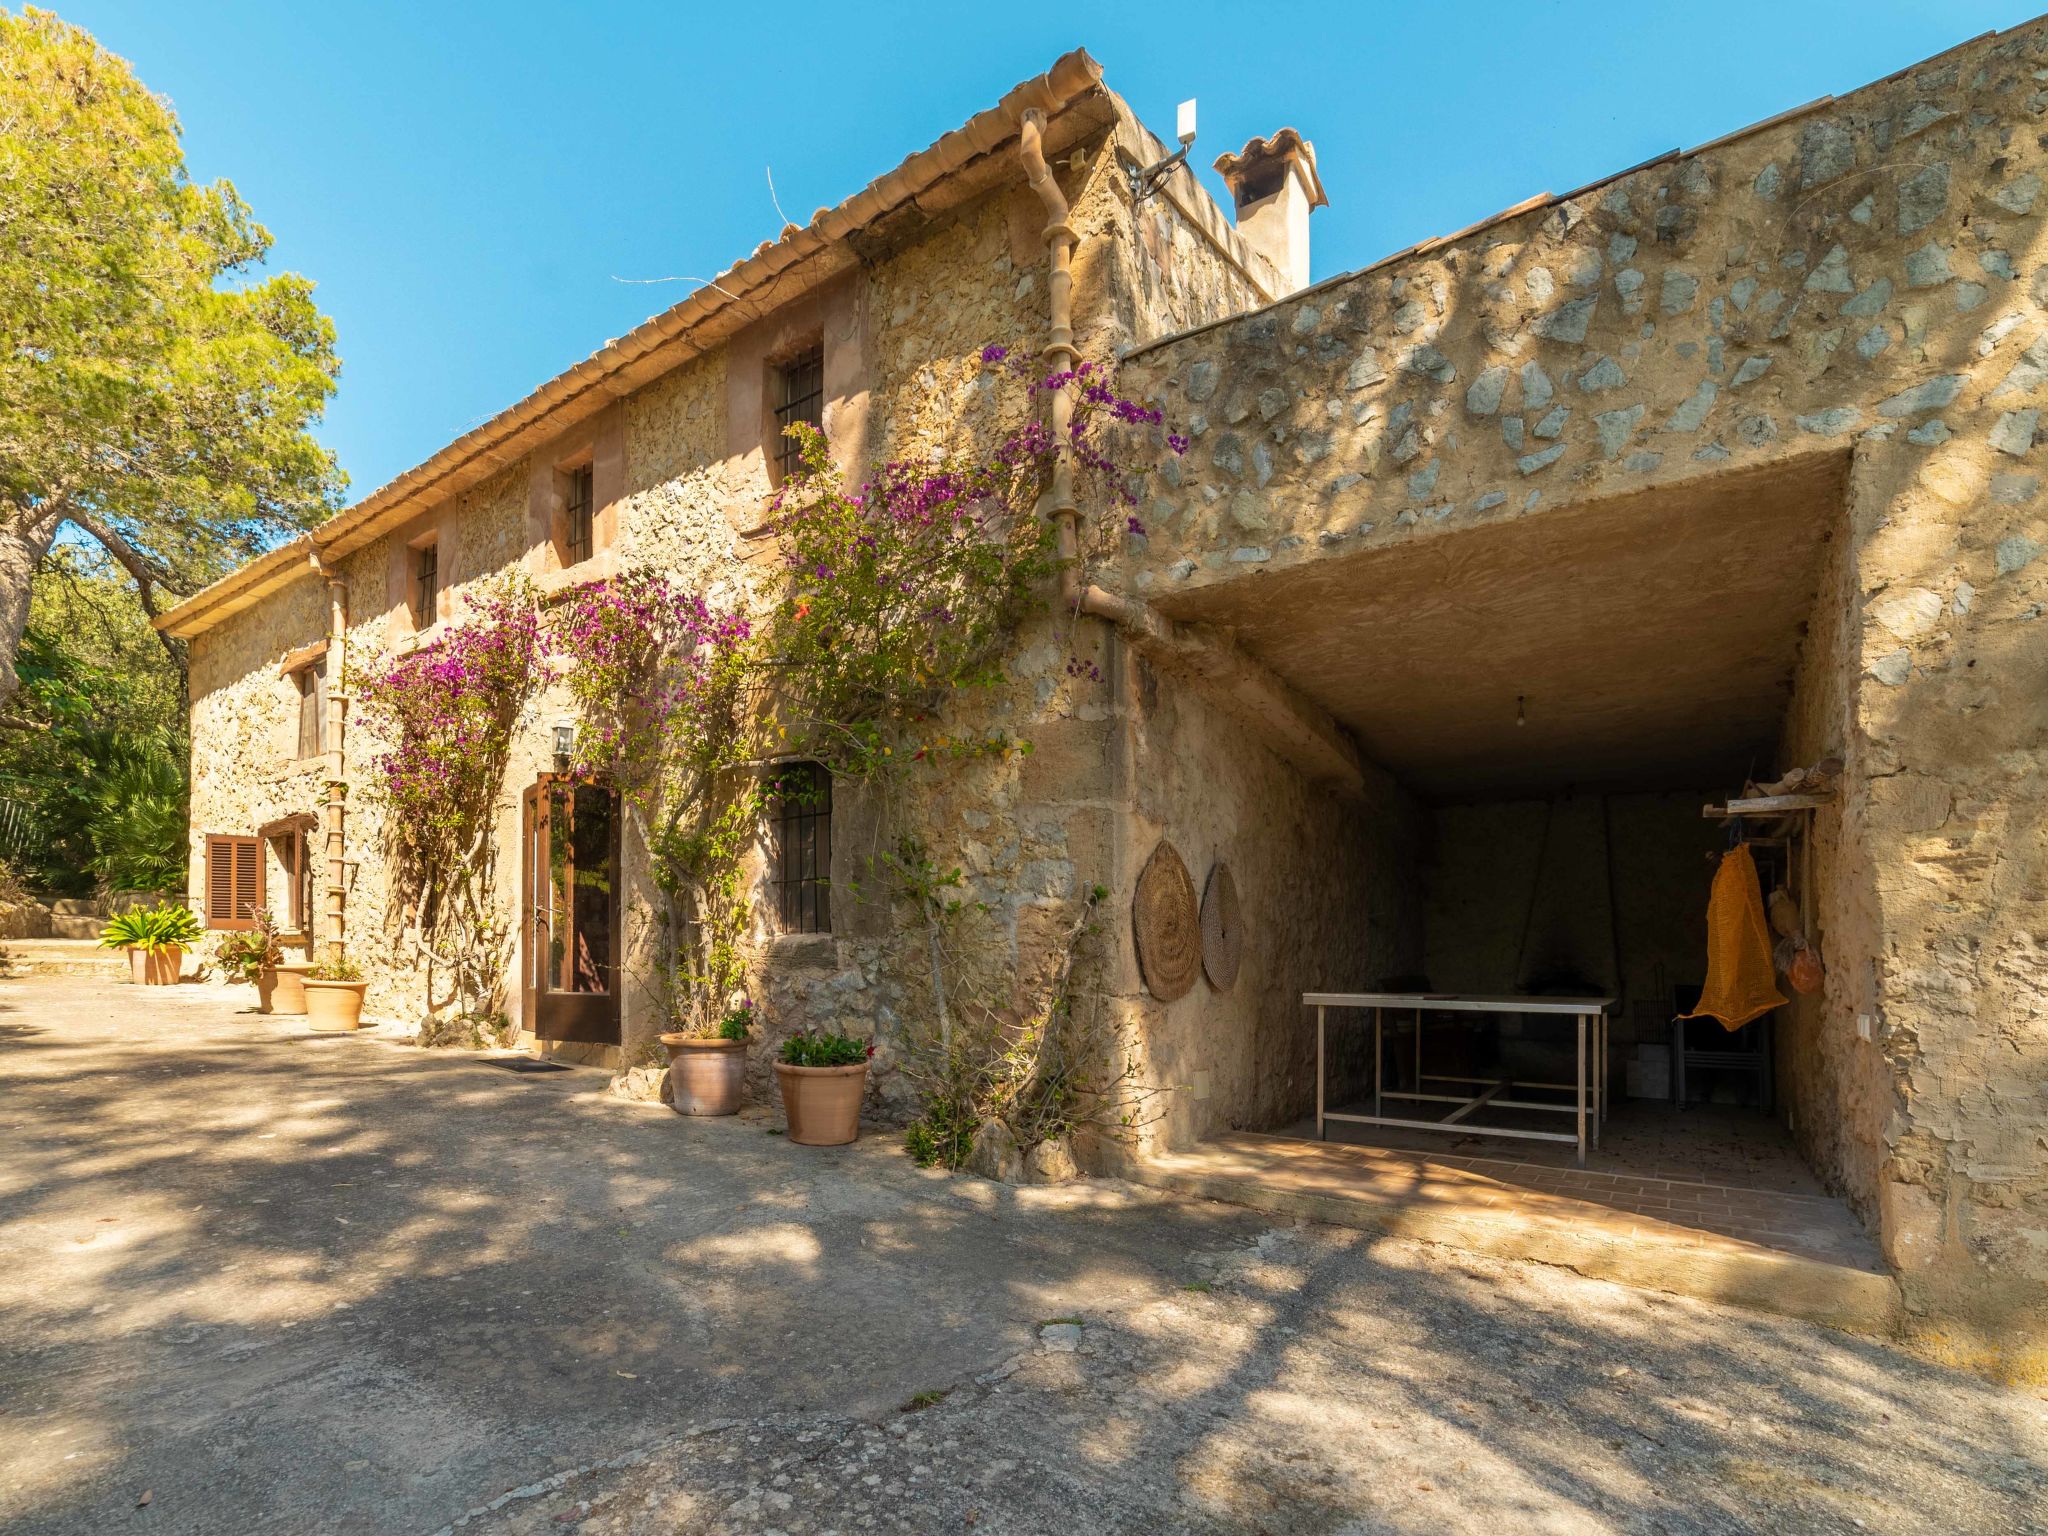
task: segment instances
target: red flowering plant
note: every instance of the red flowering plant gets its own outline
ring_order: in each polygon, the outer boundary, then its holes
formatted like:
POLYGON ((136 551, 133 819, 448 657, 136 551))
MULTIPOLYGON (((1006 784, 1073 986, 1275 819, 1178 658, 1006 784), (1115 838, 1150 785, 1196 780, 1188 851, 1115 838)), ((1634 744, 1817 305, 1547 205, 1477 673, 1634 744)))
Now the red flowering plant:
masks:
POLYGON ((348 683, 361 727, 378 745, 368 754, 369 795, 384 811, 384 835, 399 882, 399 898, 412 906, 407 925, 425 961, 447 968, 464 1019, 495 1021, 510 933, 491 900, 494 849, 491 836, 513 737, 528 706, 552 676, 531 584, 516 576, 483 588, 469 598, 469 615, 425 648, 351 667, 348 683))
POLYGON ((663 759, 715 768, 736 738, 750 660, 751 625, 742 613, 717 607, 657 572, 633 569, 609 582, 579 588, 549 613, 545 637, 582 719, 575 752, 578 772, 607 778, 627 792, 644 795, 655 787, 663 759))
POLYGON ((714 605, 657 572, 633 569, 608 582, 579 588, 550 612, 545 632, 581 717, 575 761, 578 772, 604 778, 627 795, 632 815, 653 817, 640 823, 662 902, 663 954, 651 980, 675 1030, 712 1037, 729 1012, 728 1000, 746 982, 742 944, 753 906, 741 866, 759 820, 759 790, 721 778, 719 771, 740 758, 747 735, 744 714, 753 667, 752 626, 741 613, 714 605))
MULTIPOLYGON (((1036 606, 1054 563, 1053 531, 1035 512, 1063 451, 1075 468, 1077 484, 1103 503, 1117 530, 1137 535, 1138 475, 1120 459, 1120 428, 1160 426, 1161 412, 1116 394, 1111 369, 1088 361, 1043 378, 1002 345, 990 345, 979 355, 984 368, 1023 387, 1028 405, 1045 392, 1072 390, 1075 410, 1064 446, 1045 422, 1031 418, 981 451, 882 462, 857 489, 848 490, 832 468, 823 435, 801 422, 788 429, 802 446, 802 468, 783 485, 773 505, 788 581, 767 640, 780 733, 843 774, 869 773, 896 753, 892 738, 906 727, 929 723, 952 690, 993 681, 1017 623, 1036 606)), ((941 736, 909 747, 906 758, 968 757, 1012 750, 1015 744, 999 736, 974 742, 941 736)))
POLYGON ((833 471, 822 434, 801 423, 789 429, 801 442, 802 466, 779 491, 773 512, 787 575, 785 595, 772 616, 763 661, 773 669, 768 705, 779 739, 815 756, 841 775, 865 776, 892 754, 894 729, 931 712, 948 691, 990 679, 1005 640, 1036 599, 1037 588, 1051 568, 1049 530, 1026 514, 1035 492, 1046 429, 1034 423, 1012 434, 988 457, 886 462, 856 489, 848 489, 833 471))
POLYGON ((424 882, 456 862, 474 858, 487 840, 515 728, 524 709, 549 680, 551 668, 530 586, 516 577, 472 594, 469 615, 424 649, 377 660, 354 671, 349 682, 359 724, 380 743, 368 759, 372 795, 385 807, 386 830, 402 867, 424 882))

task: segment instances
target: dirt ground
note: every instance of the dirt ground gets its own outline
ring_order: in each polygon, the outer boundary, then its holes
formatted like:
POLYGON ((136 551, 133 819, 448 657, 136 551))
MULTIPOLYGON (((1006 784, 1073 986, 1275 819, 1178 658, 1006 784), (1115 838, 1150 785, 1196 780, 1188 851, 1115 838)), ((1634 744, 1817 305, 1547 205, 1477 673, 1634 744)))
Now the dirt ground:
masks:
POLYGON ((599 1072, 527 1076, 374 1038, 310 1037, 300 1022, 245 1013, 247 993, 54 978, 0 983, 0 1532, 734 1531, 1439 1533, 2048 1531, 2048 1401, 1942 1371, 1868 1341, 1521 1265, 1096 1183, 1024 1191, 915 1169, 882 1133, 842 1152, 792 1147, 759 1118, 700 1123, 614 1097, 599 1072))

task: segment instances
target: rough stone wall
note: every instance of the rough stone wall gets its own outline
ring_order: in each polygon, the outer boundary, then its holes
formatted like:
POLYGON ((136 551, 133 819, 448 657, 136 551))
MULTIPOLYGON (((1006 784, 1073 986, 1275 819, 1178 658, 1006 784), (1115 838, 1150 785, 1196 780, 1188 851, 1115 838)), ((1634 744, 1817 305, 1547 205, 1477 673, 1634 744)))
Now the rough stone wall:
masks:
MULTIPOLYGON (((194 638, 189 653, 192 717, 189 899, 203 907, 205 896, 205 839, 208 834, 253 835, 258 827, 288 816, 320 812, 325 798, 325 757, 297 758, 298 691, 278 668, 286 653, 325 640, 329 628, 325 585, 311 578, 293 583, 265 601, 194 638)), ((266 897, 282 921, 285 898, 276 870, 266 868, 266 897)))
POLYGON ((1588 500, 1849 447, 1851 642, 1843 659, 1849 767, 1841 811, 1842 878, 1868 888, 1829 899, 1838 952, 1872 951, 1875 1039, 1825 1050, 1873 1053, 1893 1083, 1878 1176, 1886 1253, 1920 1286, 1985 1290, 2017 1276, 2030 1306, 2048 1269, 2048 1165, 2037 1127, 2048 1076, 2048 828, 2042 816, 2048 530, 2035 439, 2048 382, 2048 271, 2043 265, 2047 32, 2038 24, 1957 51, 1864 91, 1310 290, 1280 305, 1155 347, 1133 360, 1197 441, 1186 462, 1163 459, 1148 546, 1123 573, 1129 589, 1166 594, 1588 500))
MULTIPOLYGON (((1805 823, 1812 848, 1803 856, 1813 885, 1804 904, 1828 972, 1827 984, 1813 997, 1789 992, 1777 1042, 1779 1091, 1793 1134, 1811 1163, 1873 1226, 1877 1225, 1887 1127, 1896 1100, 1891 1073, 1882 1055, 1867 1048, 1856 1025, 1859 1015, 1874 1018, 1878 1008, 1876 982, 1884 951, 1869 849, 1845 833, 1846 806, 1839 801, 1815 810, 1805 823)), ((1837 536, 1824 551, 1818 588, 1781 737, 1780 763, 1809 764, 1841 753, 1855 734, 1851 711, 1855 672, 1849 661, 1858 644, 1849 541, 1837 536)))
MULTIPOLYGON (((1314 1114, 1315 1042, 1303 1026, 1302 993, 1312 990, 1360 991, 1419 965, 1422 933, 1416 862, 1423 818, 1409 796, 1384 774, 1375 772, 1362 796, 1341 795, 1312 782, 1197 693, 1124 652, 1123 708, 1129 727, 1128 760, 1120 767, 1118 797, 1128 803, 1124 868, 1109 914, 1119 949, 1109 977, 1137 1041, 1143 1081, 1173 1090, 1155 1102, 1138 1147, 1183 1147, 1223 1129, 1272 1129, 1314 1114), (1162 1004, 1144 990, 1132 936, 1129 889, 1162 838, 1180 853, 1200 894, 1219 861, 1232 869, 1243 917, 1244 948, 1240 974, 1226 993, 1202 977, 1184 997, 1162 1004)), ((1370 1054, 1353 1018, 1332 1018, 1330 1072, 1332 1103, 1346 1096, 1370 1054)))
MULTIPOLYGON (((901 1115, 912 1107, 898 1067, 907 1037, 932 1011, 923 933, 876 861, 905 835, 920 839, 943 867, 959 863, 979 913, 978 946, 1013 977, 1010 1011, 1028 1007, 1088 885, 1115 878, 1118 847, 1107 787, 1115 713, 1099 680, 1102 634, 1049 614, 1026 626, 1005 684, 963 696, 946 723, 955 732, 1002 728, 1033 745, 1032 754, 1007 760, 915 767, 884 794, 840 785, 835 798, 833 934, 778 936, 759 906, 751 965, 767 1023, 751 1064, 757 1093, 771 1092, 767 1061, 789 1029, 819 1024, 877 1037, 876 1107, 901 1115)), ((1047 330, 1043 209, 1019 183, 921 226, 892 228, 869 241, 847 305, 861 361, 855 398, 828 403, 828 419, 852 422, 867 456, 880 458, 963 448, 962 423, 997 432, 1017 422, 991 419, 995 388, 978 355, 987 342, 1036 345, 1047 330)), ((758 445, 734 441, 730 347, 693 359, 624 400, 625 488, 617 507, 616 565, 657 567, 720 600, 771 603, 780 577, 772 542, 757 534, 767 490, 758 445)), ((324 589, 310 576, 201 638, 195 676, 196 826, 246 831, 272 804, 252 791, 251 712, 273 695, 277 657, 325 632, 324 589)), ((448 1007, 447 980, 403 951, 380 811, 364 770, 374 742, 357 726, 349 741, 349 923, 355 954, 371 981, 371 1013, 408 1020, 448 1007)), ((1174 270, 1163 278, 1113 254, 1128 219, 1114 158, 1099 140, 1060 172, 1091 259, 1117 266, 1118 282, 1147 281, 1171 317, 1208 317, 1233 289, 1204 279, 1186 231, 1165 240, 1174 270)), ((528 463, 518 463, 459 497, 451 514, 433 513, 452 552, 442 574, 458 615, 478 583, 529 564, 528 463)), ((640 825, 630 811, 626 843, 623 1044, 613 1060, 647 1061, 662 1020, 652 980, 661 916, 640 825)), ((571 715, 560 694, 539 699, 523 722, 507 771, 495 846, 498 915, 517 923, 521 792, 546 766, 552 724, 571 715)), ((346 559, 352 665, 411 641, 391 616, 405 595, 392 589, 392 542, 380 539, 346 559)), ((1108 356, 1125 340, 1119 288, 1107 281, 1079 284, 1079 326, 1108 356)), ((318 770, 304 777, 301 810, 318 806, 318 770)), ((508 962, 510 1009, 519 1011, 518 971, 508 962)))

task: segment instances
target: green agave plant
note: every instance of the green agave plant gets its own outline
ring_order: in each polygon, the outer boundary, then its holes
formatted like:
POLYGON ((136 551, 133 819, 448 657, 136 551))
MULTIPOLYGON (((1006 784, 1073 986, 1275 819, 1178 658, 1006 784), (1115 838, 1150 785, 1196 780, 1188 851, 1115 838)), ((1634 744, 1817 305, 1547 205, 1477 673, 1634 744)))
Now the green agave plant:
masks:
POLYGON ((154 907, 133 909, 110 918, 99 938, 100 946, 112 948, 130 948, 153 952, 161 949, 187 947, 200 937, 202 931, 196 917, 188 908, 167 902, 160 902, 154 907))

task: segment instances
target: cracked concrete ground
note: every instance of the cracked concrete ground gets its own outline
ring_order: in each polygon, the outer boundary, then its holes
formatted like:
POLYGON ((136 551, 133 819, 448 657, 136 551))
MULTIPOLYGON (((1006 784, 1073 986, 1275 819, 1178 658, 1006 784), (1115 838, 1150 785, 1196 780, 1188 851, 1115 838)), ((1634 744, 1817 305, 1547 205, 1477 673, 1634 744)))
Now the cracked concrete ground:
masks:
POLYGON ((1023 1191, 916 1170, 879 1134, 843 1152, 794 1148, 755 1121, 692 1122, 611 1096, 596 1072, 527 1077, 370 1038, 308 1037, 300 1022, 237 1012, 247 994, 191 985, 159 991, 56 978, 0 983, 0 1527, 12 1532, 852 1531, 1101 1532, 2012 1532, 2048 1530, 2048 1401, 1945 1372, 1868 1341, 1521 1265, 1101 1184, 1023 1191))

